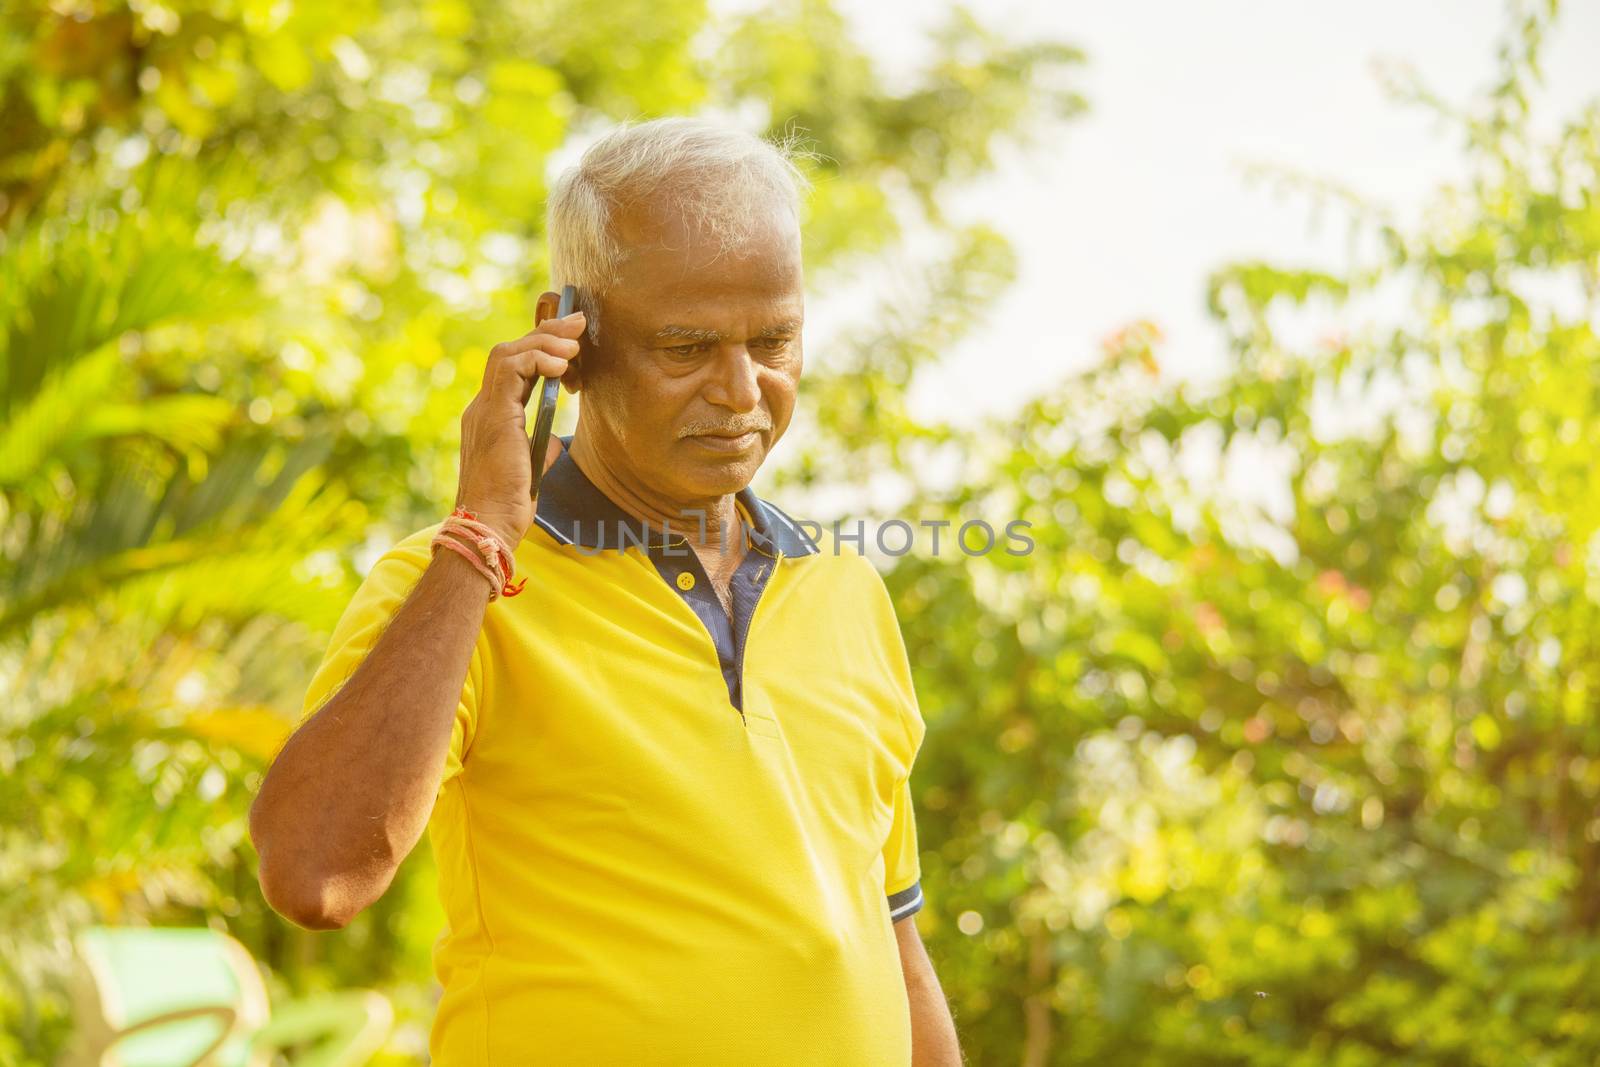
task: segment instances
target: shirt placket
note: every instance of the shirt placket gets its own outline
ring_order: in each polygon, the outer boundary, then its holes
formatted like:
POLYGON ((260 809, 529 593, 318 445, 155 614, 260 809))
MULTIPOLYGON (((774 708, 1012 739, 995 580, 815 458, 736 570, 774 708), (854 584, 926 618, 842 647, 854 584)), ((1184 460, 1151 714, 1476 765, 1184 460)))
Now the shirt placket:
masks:
POLYGON ((731 706, 740 713, 741 722, 746 722, 743 706, 743 660, 751 621, 762 594, 781 556, 766 538, 754 530, 747 530, 750 540, 749 549, 730 580, 733 616, 730 620, 696 554, 682 538, 669 546, 658 544, 651 547, 650 556, 659 574, 673 588, 701 621, 711 637, 731 706))

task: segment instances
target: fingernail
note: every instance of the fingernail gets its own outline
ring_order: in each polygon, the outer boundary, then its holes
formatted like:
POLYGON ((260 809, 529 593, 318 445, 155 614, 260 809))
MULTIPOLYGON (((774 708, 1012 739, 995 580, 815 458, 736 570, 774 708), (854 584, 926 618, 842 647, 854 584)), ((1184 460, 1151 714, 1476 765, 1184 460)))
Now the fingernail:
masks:
POLYGON ((580 310, 576 310, 563 317, 568 320, 583 317, 584 312, 580 310))

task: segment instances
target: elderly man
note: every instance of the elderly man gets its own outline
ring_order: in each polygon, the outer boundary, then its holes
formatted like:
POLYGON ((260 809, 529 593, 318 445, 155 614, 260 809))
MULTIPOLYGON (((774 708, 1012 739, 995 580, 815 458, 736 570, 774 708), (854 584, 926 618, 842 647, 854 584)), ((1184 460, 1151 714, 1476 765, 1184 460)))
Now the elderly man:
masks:
POLYGON ((960 1064, 952 1019, 911 917, 923 902, 908 777, 924 732, 893 607, 872 564, 821 535, 813 539, 748 484, 791 421, 802 364, 803 275, 797 203, 805 181, 784 152, 758 138, 701 121, 669 118, 620 129, 593 146, 553 189, 548 209, 553 277, 578 288, 580 312, 554 319, 555 293, 542 294, 536 330, 491 352, 481 388, 464 412, 459 502, 513 549, 523 591, 512 597, 469 557, 432 546, 444 522, 409 535, 378 560, 341 619, 305 700, 306 717, 275 760, 250 813, 265 898, 288 919, 312 929, 339 928, 383 893, 426 827, 434 849, 447 927, 434 952, 442 993, 430 1043, 435 1064, 828 1065, 960 1064), (575 434, 552 445, 535 505, 524 406, 539 375, 557 377, 583 400, 575 434))

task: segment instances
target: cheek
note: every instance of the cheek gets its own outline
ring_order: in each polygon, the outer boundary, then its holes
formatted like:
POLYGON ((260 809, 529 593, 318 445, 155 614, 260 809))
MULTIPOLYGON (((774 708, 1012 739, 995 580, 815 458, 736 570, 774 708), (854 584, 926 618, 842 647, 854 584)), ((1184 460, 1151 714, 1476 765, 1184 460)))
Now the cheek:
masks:
POLYGON ((584 386, 584 404, 598 418, 608 426, 619 440, 631 437, 641 426, 641 419, 649 419, 651 406, 646 395, 647 383, 639 372, 636 358, 631 353, 607 352, 603 364, 598 360, 584 386))
POLYGON ((698 395, 699 385, 693 375, 674 375, 664 372, 652 363, 649 354, 636 354, 616 359, 608 369, 602 395, 608 417, 622 430, 631 430, 636 437, 676 437, 674 431, 698 395))
POLYGON ((788 423, 795 407, 801 368, 801 362, 798 355, 793 362, 775 370, 766 390, 767 404, 774 420, 776 427, 780 429, 788 423))

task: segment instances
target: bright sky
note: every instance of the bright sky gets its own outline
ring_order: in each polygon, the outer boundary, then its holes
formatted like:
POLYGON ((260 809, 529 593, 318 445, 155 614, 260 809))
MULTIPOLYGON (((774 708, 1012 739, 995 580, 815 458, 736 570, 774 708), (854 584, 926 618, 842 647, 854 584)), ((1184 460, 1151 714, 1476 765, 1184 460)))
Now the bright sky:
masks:
MULTIPOLYGON (((986 219, 1010 236, 1021 258, 1019 281, 997 306, 974 309, 981 335, 962 341, 951 355, 959 367, 933 374, 917 400, 941 411, 1002 411, 1095 356, 1101 336, 1135 318, 1153 318, 1167 335, 1162 364, 1175 374, 1204 375, 1223 365, 1222 344, 1204 309, 1206 276, 1218 265, 1240 257, 1311 266, 1339 264, 1345 231, 1335 223, 1312 230, 1307 206, 1246 179, 1245 165, 1270 163, 1332 179, 1400 212, 1420 204, 1434 183, 1457 174, 1457 149, 1427 113, 1386 99, 1373 72, 1374 61, 1405 61, 1442 97, 1461 101, 1496 73, 1495 43, 1504 19, 1499 0, 1454 0, 1450 5, 1349 0, 1336 5, 1258 0, 1119 0, 1109 3, 990 0, 979 7, 986 22, 1019 37, 1050 36, 1078 45, 1089 58, 1077 81, 1091 111, 1025 159, 1012 158, 1003 173, 952 199, 960 218, 986 219)), ((1547 90, 1536 112, 1552 124, 1600 94, 1600 1, 1569 2, 1545 53, 1547 90)), ((912 68, 924 52, 916 29, 937 23, 947 5, 908 0, 842 5, 890 73, 912 68)), ((808 313, 809 350, 825 342, 831 318, 825 307, 808 313)))

